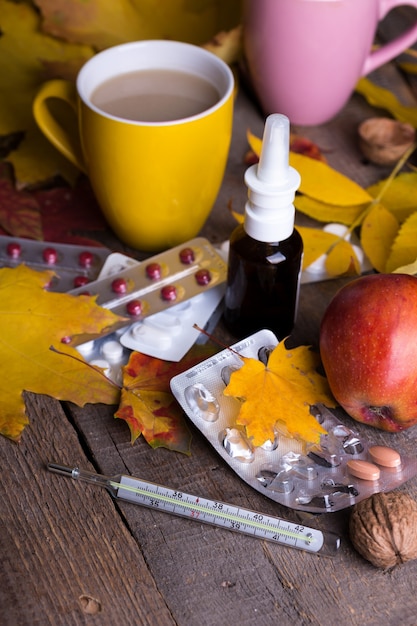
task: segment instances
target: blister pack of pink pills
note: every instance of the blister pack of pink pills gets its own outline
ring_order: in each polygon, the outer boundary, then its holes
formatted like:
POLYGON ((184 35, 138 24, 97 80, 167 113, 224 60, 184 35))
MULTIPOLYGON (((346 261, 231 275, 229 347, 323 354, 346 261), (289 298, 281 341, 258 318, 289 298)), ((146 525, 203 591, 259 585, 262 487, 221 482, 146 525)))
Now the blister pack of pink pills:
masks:
POLYGON ((107 248, 82 246, 69 244, 62 244, 5 236, 0 236, 0 267, 14 268, 22 263, 38 271, 52 270, 56 273, 48 286, 48 291, 65 292, 75 288, 83 287, 97 279, 104 263, 110 252, 107 248))
POLYGON ((101 278, 88 285, 88 289, 81 287, 70 292, 74 295, 88 292, 92 295, 97 295, 97 303, 121 316, 128 316, 130 323, 168 309, 216 286, 226 281, 227 266, 223 258, 205 238, 197 238, 153 257, 144 262, 125 268, 116 275, 112 275, 101 278))
POLYGON ((278 342, 274 334, 267 330, 262 330, 171 379, 171 390, 188 417, 236 474, 249 485, 272 500, 291 508, 313 513, 333 512, 346 508, 375 493, 394 489, 417 474, 417 458, 406 456, 400 449, 375 444, 372 440, 372 433, 366 438, 345 425, 332 411, 321 405, 312 406, 311 412, 326 431, 317 445, 309 444, 276 433, 274 441, 267 440, 262 447, 254 447, 242 427, 236 424, 236 418, 242 401, 223 394, 233 371, 244 365, 238 355, 258 359, 266 364, 268 356, 278 342))

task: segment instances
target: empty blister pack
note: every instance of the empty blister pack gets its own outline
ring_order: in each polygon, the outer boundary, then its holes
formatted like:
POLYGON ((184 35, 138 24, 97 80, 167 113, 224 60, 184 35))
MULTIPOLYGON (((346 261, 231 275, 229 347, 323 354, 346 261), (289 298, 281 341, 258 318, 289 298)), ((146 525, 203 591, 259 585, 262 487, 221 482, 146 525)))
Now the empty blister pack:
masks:
POLYGON ((266 441, 262 447, 254 447, 241 426, 235 424, 241 400, 222 394, 233 370, 244 365, 238 355, 267 361, 268 353, 278 344, 275 335, 266 329, 249 337, 175 377, 171 381, 172 392, 189 418, 237 475, 252 487, 273 500, 291 508, 315 513, 332 512, 348 507, 376 492, 392 490, 417 474, 417 459, 403 454, 400 450, 372 443, 370 434, 369 440, 345 425, 326 407, 319 405, 310 408, 312 413, 326 431, 317 445, 311 445, 277 434, 273 441, 266 441))
POLYGON ((106 248, 53 243, 6 236, 0 236, 0 267, 8 267, 13 268, 19 265, 24 264, 38 271, 53 270, 55 274, 48 286, 49 291, 66 292, 75 288, 83 287, 96 280, 110 251, 106 248))

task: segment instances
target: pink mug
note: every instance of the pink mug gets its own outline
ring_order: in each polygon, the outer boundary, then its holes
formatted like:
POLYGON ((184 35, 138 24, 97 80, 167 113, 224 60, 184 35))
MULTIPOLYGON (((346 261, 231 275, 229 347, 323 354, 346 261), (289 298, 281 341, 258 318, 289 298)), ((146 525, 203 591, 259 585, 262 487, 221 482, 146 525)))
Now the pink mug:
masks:
POLYGON ((330 120, 342 109, 353 92, 358 79, 397 56, 407 48, 417 41, 417 14, 415 24, 399 36, 375 51, 371 51, 379 23, 395 6, 408 5, 417 8, 417 0, 244 0, 243 29, 245 58, 251 82, 265 114, 280 113, 286 114, 294 125, 317 125, 330 120))

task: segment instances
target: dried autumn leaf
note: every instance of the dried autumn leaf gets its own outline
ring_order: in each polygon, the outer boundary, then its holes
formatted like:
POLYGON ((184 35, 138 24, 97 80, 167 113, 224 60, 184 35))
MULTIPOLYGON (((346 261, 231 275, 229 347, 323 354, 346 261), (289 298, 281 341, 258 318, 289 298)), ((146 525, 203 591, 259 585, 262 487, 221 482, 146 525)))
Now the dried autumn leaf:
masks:
POLYGON ((30 3, 0 0, 0 25, 1 29, 0 46, 0 136, 16 133, 23 133, 23 138, 18 148, 10 153, 8 160, 13 163, 18 183, 32 183, 50 178, 59 172, 71 183, 79 173, 49 142, 37 127, 32 114, 32 102, 37 90, 44 81, 50 78, 73 78, 83 63, 93 55, 93 50, 87 47, 59 41, 40 32, 40 16, 30 3), (52 75, 47 73, 55 60, 60 62, 60 73, 65 67, 67 74, 52 75))
POLYGON ((417 258, 417 212, 409 217, 401 226, 393 243, 391 249, 386 265, 386 272, 392 272, 399 267, 408 265, 414 262, 417 258))
POLYGON ((386 183, 386 179, 382 180, 375 184, 367 188, 368 193, 374 198, 378 197, 383 189, 384 191, 382 200, 385 207, 391 212, 400 223, 409 217, 412 213, 417 212, 417 172, 402 172, 392 179, 387 187, 386 183))
MULTIPOLYGON (((323 162, 327 162, 325 158, 322 154, 318 146, 306 138, 290 132, 290 150, 295 152, 323 162)), ((262 144, 262 140, 248 130, 247 133, 247 139, 251 149, 245 158, 245 162, 249 165, 258 162, 260 156, 262 144)))
POLYGON ((164 447, 184 453, 189 455, 191 436, 183 417, 183 413, 170 390, 170 381, 172 377, 191 367, 214 352, 210 346, 200 346, 196 345, 190 351, 180 362, 169 362, 136 352, 132 353, 123 373, 123 386, 120 405, 115 417, 126 421, 130 430, 132 444, 142 434, 152 448, 164 447))
POLYGON ((395 216, 382 205, 378 204, 373 206, 364 219, 361 228, 360 239, 362 247, 367 257, 375 269, 380 272, 385 272, 387 260, 394 240, 397 234, 399 228, 399 224, 395 216))
POLYGON ((164 2, 157 0, 117 0, 88 0, 35 0, 35 4, 40 8, 44 19, 43 27, 46 32, 69 41, 87 43, 101 49, 127 41, 146 39, 168 39, 183 40, 198 44, 202 43, 221 30, 230 28, 238 22, 240 7, 239 0, 230 0, 226 3, 215 0, 196 0, 185 2, 181 0, 171 0, 164 2))
POLYGON ((16 190, 10 165, 4 162, 0 162, 0 225, 5 232, 12 236, 43 240, 43 235, 40 208, 38 203, 33 195, 23 190, 16 190))
POLYGON ((49 395, 57 399, 69 401, 81 406, 87 403, 100 402, 110 404, 117 403, 120 391, 105 378, 100 371, 85 364, 76 349, 62 343, 62 338, 84 334, 95 335, 111 327, 121 319, 109 311, 98 306, 92 297, 49 292, 44 289, 53 275, 51 271, 38 272, 24 265, 13 268, 0 268, 0 314, 2 322, 0 332, 0 343, 2 358, 0 369, 0 434, 17 441, 28 421, 22 396, 23 391, 49 395), (50 349, 51 345, 67 354, 63 355, 50 349))
POLYGON ((366 78, 361 78, 356 86, 356 91, 365 97, 369 104, 372 106, 384 109, 390 112, 397 120, 410 123, 415 128, 417 128, 417 106, 406 106, 400 103, 394 94, 389 90, 376 85, 366 78))
POLYGON ((231 374, 230 381, 224 391, 225 395, 234 397, 242 400, 236 424, 245 426, 246 433, 255 446, 261 446, 268 440, 274 441, 277 423, 284 423, 287 434, 307 442, 318 443, 321 435, 327 433, 310 413, 310 406, 321 402, 331 407, 337 406, 328 387, 327 380, 316 372, 320 358, 305 345, 288 351, 283 340, 276 347, 270 355, 267 366, 257 359, 242 357, 243 366, 231 374))

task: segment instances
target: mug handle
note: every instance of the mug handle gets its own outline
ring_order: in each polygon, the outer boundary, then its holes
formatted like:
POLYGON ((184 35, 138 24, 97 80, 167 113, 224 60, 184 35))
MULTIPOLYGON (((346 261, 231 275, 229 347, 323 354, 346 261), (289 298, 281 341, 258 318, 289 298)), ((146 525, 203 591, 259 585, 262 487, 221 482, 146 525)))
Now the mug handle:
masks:
MULTIPOLYGON (((393 39, 392 41, 382 46, 377 50, 369 55, 365 61, 361 76, 365 76, 377 68, 391 60, 403 52, 408 47, 414 44, 417 40, 417 17, 416 23, 402 34, 393 39)), ((394 7, 408 5, 417 9, 417 0, 380 0, 380 11, 379 20, 382 20, 394 7)))
POLYGON ((51 143, 71 162, 79 169, 83 172, 87 174, 82 155, 81 145, 78 138, 71 135, 59 124, 52 114, 48 104, 48 100, 53 99, 60 99, 67 103, 74 111, 77 115, 77 94, 75 85, 69 81, 57 79, 44 83, 35 97, 32 108, 34 117, 39 128, 51 143))

